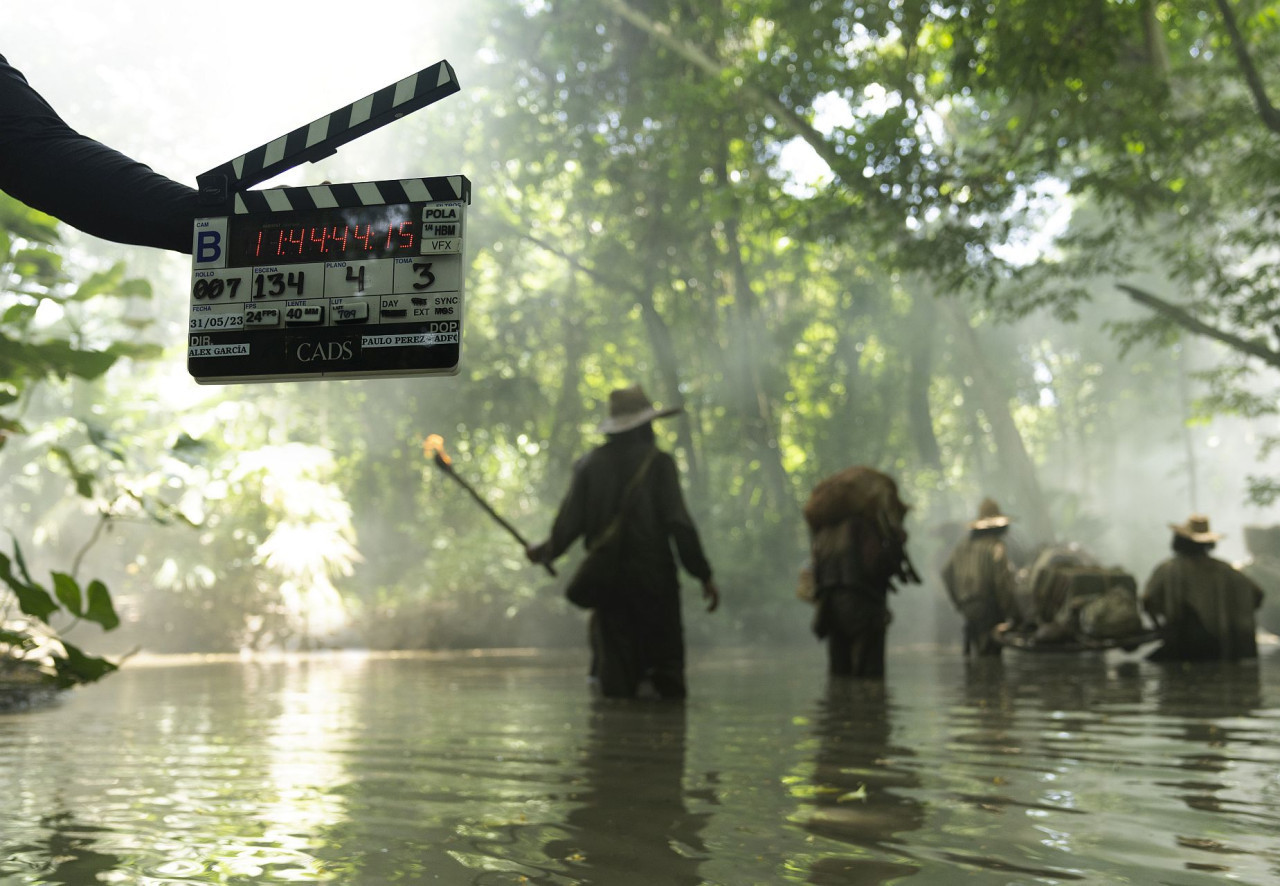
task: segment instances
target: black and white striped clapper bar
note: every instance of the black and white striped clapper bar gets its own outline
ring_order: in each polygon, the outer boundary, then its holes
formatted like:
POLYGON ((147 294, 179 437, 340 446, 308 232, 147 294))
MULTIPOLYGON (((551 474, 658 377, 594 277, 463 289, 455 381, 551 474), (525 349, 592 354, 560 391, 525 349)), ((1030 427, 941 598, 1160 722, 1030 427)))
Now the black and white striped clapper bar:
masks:
POLYGON ((187 369, 197 382, 213 384, 295 380, 456 374, 460 362, 464 287, 465 214, 470 201, 470 181, 461 175, 253 190, 249 188, 301 163, 328 156, 345 143, 460 90, 449 62, 441 61, 198 176, 200 198, 207 211, 194 224, 187 369))

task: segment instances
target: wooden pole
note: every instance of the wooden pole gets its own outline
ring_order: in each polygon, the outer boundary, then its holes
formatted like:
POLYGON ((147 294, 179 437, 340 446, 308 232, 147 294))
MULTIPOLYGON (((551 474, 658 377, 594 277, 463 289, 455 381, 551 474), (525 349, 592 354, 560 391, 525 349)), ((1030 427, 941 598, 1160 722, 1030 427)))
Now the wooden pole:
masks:
MULTIPOLYGON (((517 529, 500 515, 477 493, 475 489, 458 475, 453 469, 450 463, 446 461, 441 452, 437 451, 432 454, 436 465, 466 490, 476 503, 515 538, 525 549, 530 545, 517 529)), ((541 563, 551 576, 557 575, 551 563, 541 563)))

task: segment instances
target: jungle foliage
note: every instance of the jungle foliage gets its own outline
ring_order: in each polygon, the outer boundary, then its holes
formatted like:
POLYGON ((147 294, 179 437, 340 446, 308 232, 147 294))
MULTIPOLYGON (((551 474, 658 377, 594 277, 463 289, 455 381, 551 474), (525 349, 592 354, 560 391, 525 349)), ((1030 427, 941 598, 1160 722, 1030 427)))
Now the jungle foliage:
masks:
MULTIPOLYGON (((425 155, 465 157, 473 186, 463 374, 454 380, 265 385, 164 401, 164 410, 138 408, 164 376, 152 363, 106 368, 131 350, 117 314, 86 313, 82 333, 99 343, 80 371, 4 367, 10 408, 25 398, 57 433, 35 445, 50 468, 79 421, 86 454, 109 436, 119 449, 84 475, 131 490, 133 521, 98 550, 98 564, 122 577, 148 648, 217 650, 278 644, 345 643, 408 647, 580 642, 573 614, 517 547, 420 455, 426 434, 443 434, 458 471, 532 538, 545 530, 577 456, 589 448, 609 389, 639 381, 659 403, 684 407, 659 430, 677 456, 739 639, 803 632, 790 592, 805 541, 798 507, 819 479, 854 463, 893 473, 913 507, 915 560, 924 565, 983 494, 995 494, 1035 540, 1105 541, 1101 513, 1112 509, 1135 450, 1181 446, 1186 385, 1208 383, 1198 416, 1230 410, 1268 427, 1276 353, 1278 115, 1269 93, 1280 80, 1280 5, 1260 0, 998 0, 990 3, 749 0, 481 0, 463 26, 489 35, 481 54, 457 65, 466 88, 424 121, 404 120, 405 141, 425 155), (31 400, 30 379, 52 377, 61 381, 31 400)), ((11 206, 5 242, 37 244, 5 279, 5 349, 41 342, 35 299, 50 299, 61 258, 11 206)), ((31 527, 85 528, 84 517, 58 507, 66 487, 26 476, 31 527)), ((93 287, 141 298, 118 277, 92 276, 93 287)), ((1260 473, 1253 494, 1263 501, 1278 488, 1260 473)), ((33 421, 7 427, 37 437, 33 421)))
MULTIPOLYGON (((158 356, 159 348, 141 346, 111 335, 91 306, 104 298, 145 298, 151 290, 145 280, 127 279, 120 264, 75 279, 56 247, 59 239, 55 221, 0 194, 0 279, 3 283, 0 319, 0 448, 14 435, 25 436, 41 432, 23 421, 23 413, 39 384, 75 378, 90 381, 101 378, 120 358, 158 356)), ((99 679, 117 668, 113 662, 86 653, 65 637, 77 622, 93 622, 109 632, 120 623, 106 586, 97 579, 82 587, 71 572, 52 572, 52 591, 32 577, 18 542, 14 540, 12 557, 0 553, 0 707, 46 685, 61 689, 99 679)), ((99 478, 59 441, 46 440, 41 447, 43 465, 64 475, 79 496, 90 499, 99 478)), ((94 447, 109 448, 110 444, 86 424, 86 436, 94 447)))

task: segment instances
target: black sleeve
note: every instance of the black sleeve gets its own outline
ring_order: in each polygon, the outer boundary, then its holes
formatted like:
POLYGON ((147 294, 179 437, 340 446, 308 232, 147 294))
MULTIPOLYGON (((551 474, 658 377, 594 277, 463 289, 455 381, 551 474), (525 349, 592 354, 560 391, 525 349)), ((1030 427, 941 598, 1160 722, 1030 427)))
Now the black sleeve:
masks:
POLYGON ((672 457, 666 453, 659 453, 654 465, 658 486, 659 510, 668 532, 674 541, 680 562, 688 572, 701 581, 706 582, 712 578, 712 568, 705 555, 698 532, 685 503, 679 481, 678 469, 672 457))
POLYGON ((586 465, 589 454, 575 463, 571 483, 561 503, 554 520, 550 537, 547 543, 546 562, 552 562, 566 551, 578 537, 586 535, 587 525, 587 498, 586 465))
POLYGON ((27 82, 23 75, 0 56, 0 189, 26 204, 96 237, 123 243, 155 247, 190 254, 193 219, 200 213, 196 189, 175 182, 132 159, 73 130, 27 82))

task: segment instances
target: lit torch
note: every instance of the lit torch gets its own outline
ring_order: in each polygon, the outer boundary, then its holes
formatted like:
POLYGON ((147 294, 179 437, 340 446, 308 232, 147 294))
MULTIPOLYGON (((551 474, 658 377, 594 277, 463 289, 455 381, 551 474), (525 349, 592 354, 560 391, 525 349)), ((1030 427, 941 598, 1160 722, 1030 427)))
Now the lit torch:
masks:
MULTIPOLYGON (((465 481, 454 471, 451 460, 444 450, 443 438, 439 435, 433 434, 426 437, 423 443, 423 455, 431 457, 436 465, 467 491, 476 502, 526 549, 530 546, 519 531, 501 516, 465 481)), ((557 575, 554 569, 548 562, 543 565, 552 576, 557 575)))

